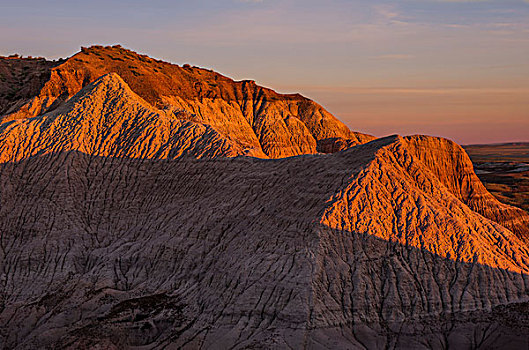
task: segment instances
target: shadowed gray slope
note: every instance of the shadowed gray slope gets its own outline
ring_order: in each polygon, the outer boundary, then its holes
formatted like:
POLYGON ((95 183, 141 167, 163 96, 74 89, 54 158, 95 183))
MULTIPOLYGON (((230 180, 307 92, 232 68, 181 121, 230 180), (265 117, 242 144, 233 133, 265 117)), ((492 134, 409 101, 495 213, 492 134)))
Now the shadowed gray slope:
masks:
MULTIPOLYGON (((0 259, 1 341, 4 347, 33 348, 46 345, 56 348, 102 347, 189 348, 288 348, 437 347, 444 342, 458 346, 479 344, 483 332, 488 342, 522 344, 524 339, 516 328, 490 319, 501 312, 496 307, 528 301, 529 256, 527 249, 513 233, 470 210, 435 177, 428 174, 402 138, 390 137, 329 156, 305 156, 272 161, 242 158, 155 160, 92 156, 77 152, 43 155, 0 166, 0 259), (380 205, 401 216, 391 218, 388 213, 369 212, 380 205), (417 214, 417 220, 399 211, 403 208, 417 214), (364 192, 371 201, 362 201, 364 192)), ((519 322, 520 329, 527 330, 527 319, 519 322)))

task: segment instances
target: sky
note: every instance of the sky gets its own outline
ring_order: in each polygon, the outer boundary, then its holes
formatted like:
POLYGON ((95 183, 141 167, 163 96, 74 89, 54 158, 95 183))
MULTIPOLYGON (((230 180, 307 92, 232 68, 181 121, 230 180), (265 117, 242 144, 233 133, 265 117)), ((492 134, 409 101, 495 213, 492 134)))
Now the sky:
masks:
POLYGON ((202 0, 189 1, 171 0, 129 1, 0 0, 0 55, 19 54, 55 58, 71 56, 83 46, 95 44, 119 44, 138 52, 179 64, 187 63, 213 69, 236 80, 249 79, 280 92, 298 92, 315 100, 354 130, 381 136, 393 134, 426 134, 446 137, 462 144, 529 141, 529 0, 326 0, 202 0))

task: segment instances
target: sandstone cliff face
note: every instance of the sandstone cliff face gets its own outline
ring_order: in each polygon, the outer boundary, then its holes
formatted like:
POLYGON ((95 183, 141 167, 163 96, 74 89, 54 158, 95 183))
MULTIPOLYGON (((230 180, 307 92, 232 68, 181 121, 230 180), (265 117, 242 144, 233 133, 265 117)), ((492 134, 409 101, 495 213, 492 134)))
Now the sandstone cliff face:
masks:
POLYGON ((163 160, 97 156, 76 152, 46 154, 0 165, 0 254, 1 280, 0 334, 4 347, 33 348, 38 345, 59 348, 99 347, 192 348, 437 348, 445 346, 527 346, 528 317, 522 312, 528 300, 529 250, 511 231, 472 211, 424 165, 419 148, 401 137, 389 137, 330 155, 312 155, 276 160, 261 160, 249 157, 163 160), (505 321, 514 315, 518 318, 516 326, 505 321))
POLYGON ((283 95, 257 85, 251 81, 236 82, 213 71, 187 66, 181 67, 147 57, 119 47, 97 47, 86 48, 51 70, 50 79, 33 98, 21 98, 18 103, 24 105, 3 118, 4 121, 32 117, 48 112, 58 107, 88 84, 103 75, 110 73, 118 73, 135 93, 157 108, 174 112, 176 118, 183 118, 211 126, 220 133, 245 149, 251 148, 255 149, 255 153, 264 152, 268 157, 277 158, 317 152, 316 143, 321 140, 339 137, 361 143, 371 140, 372 136, 350 131, 346 126, 316 103, 299 95, 283 95))

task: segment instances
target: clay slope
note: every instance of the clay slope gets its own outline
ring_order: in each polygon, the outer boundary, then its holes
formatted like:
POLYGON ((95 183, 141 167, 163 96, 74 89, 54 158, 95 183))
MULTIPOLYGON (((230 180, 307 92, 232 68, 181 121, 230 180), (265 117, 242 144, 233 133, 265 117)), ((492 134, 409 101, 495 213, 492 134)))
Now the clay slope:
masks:
POLYGON ((426 164, 419 144, 437 139, 412 140, 391 136, 335 154, 268 160, 245 157, 236 158, 155 160, 97 156, 78 152, 47 154, 0 165, 0 326, 0 345, 22 349, 46 346, 54 348, 118 348, 140 346, 144 348, 359 348, 526 347, 529 319, 523 311, 529 298, 529 249, 511 231, 471 210, 426 164), (507 320, 517 316, 516 325, 507 320))
POLYGON ((244 154, 253 155, 251 150, 244 151, 240 147, 224 137, 209 126, 178 119, 172 114, 167 114, 152 107, 130 90, 126 83, 115 72, 102 77, 86 87, 62 106, 52 112, 36 117, 7 122, 0 125, 0 162, 16 161, 36 155, 77 150, 93 155, 150 159, 170 159, 182 156, 202 157, 235 156, 244 154))
POLYGON ((213 71, 187 66, 181 67, 144 56, 118 46, 112 47, 95 46, 90 48, 86 48, 51 70, 51 77, 37 94, 29 98, 21 98, 14 108, 9 109, 8 114, 3 117, 4 121, 37 116, 50 111, 58 107, 88 84, 103 75, 114 72, 120 75, 135 93, 154 106, 172 113, 177 117, 212 126, 217 131, 243 148, 254 148, 256 153, 262 152, 272 158, 277 158, 317 152, 317 143, 332 138, 339 138, 357 144, 372 140, 372 136, 350 131, 346 126, 316 103, 299 95, 283 95, 257 85, 252 81, 236 82, 213 71))

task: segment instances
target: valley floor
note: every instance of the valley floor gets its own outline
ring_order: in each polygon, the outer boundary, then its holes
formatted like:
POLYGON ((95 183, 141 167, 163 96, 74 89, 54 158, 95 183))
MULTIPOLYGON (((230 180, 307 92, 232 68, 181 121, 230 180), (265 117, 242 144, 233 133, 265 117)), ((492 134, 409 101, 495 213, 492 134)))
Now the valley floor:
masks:
POLYGON ((473 161, 477 175, 487 188, 497 199, 506 204, 513 205, 529 211, 529 143, 521 143, 517 144, 481 145, 466 146, 465 149, 473 161))

